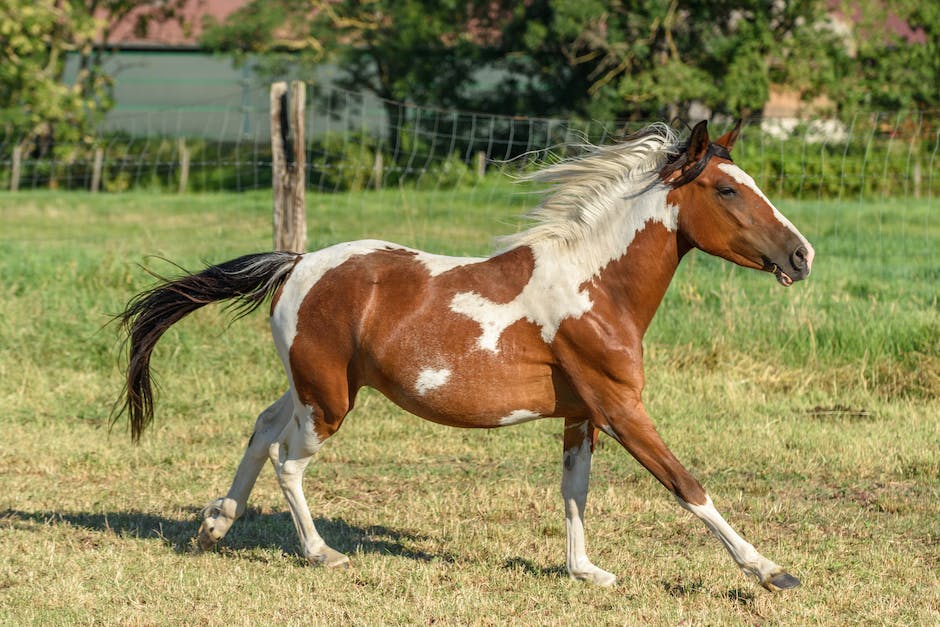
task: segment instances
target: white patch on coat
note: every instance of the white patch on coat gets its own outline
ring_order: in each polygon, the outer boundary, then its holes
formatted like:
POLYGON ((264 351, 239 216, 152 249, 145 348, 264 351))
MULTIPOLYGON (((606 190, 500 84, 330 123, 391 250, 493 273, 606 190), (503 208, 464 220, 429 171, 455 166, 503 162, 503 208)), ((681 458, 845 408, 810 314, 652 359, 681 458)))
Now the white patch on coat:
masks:
POLYGON ((454 268, 481 262, 485 260, 484 258, 458 257, 454 257, 429 253, 422 251, 416 251, 416 260, 422 264, 429 273, 431 277, 435 277, 454 268))
POLYGON ((518 424, 541 418, 542 418, 542 414, 525 409, 513 410, 509 415, 502 417, 499 421, 500 426, 506 426, 518 424))
POLYGON ((296 335, 299 309, 307 293, 327 272, 341 265, 353 257, 365 255, 382 250, 399 250, 415 253, 416 259, 433 277, 453 268, 483 261, 479 258, 451 257, 432 254, 380 240, 359 240, 339 244, 305 254, 292 270, 289 279, 285 283, 271 319, 272 330, 279 353, 285 359, 296 335))
POLYGON ((637 234, 651 222, 662 224, 671 231, 677 228, 678 207, 665 202, 669 190, 665 186, 656 185, 637 196, 625 199, 621 194, 605 216, 597 220, 596 231, 592 237, 573 242, 560 239, 549 238, 529 244, 535 260, 531 277, 520 293, 509 303, 496 303, 475 292, 462 292, 455 295, 450 304, 450 309, 477 322, 482 329, 476 345, 479 349, 499 353, 498 341, 507 327, 524 318, 539 327, 544 342, 551 343, 561 324, 566 318, 578 318, 593 306, 585 285, 594 278, 611 262, 623 256, 637 234))
POLYGON ((276 306, 271 316, 270 323, 275 344, 285 366, 289 363, 289 351, 297 333, 299 309, 308 292, 327 272, 341 265, 353 257, 364 255, 389 247, 398 248, 395 244, 376 240, 361 240, 343 243, 305 254, 294 267, 289 278, 284 284, 276 306))
POLYGON ((815 253, 814 249, 806 239, 794 225, 778 210, 757 185, 753 178, 736 165, 732 163, 720 163, 717 167, 733 178, 736 182, 749 188, 771 208, 776 219, 786 228, 795 234, 801 241, 807 252, 806 259, 807 269, 811 269, 815 253))
POLYGON ((439 369, 427 368, 420 371, 415 386, 417 393, 422 396, 433 390, 445 385, 450 378, 452 372, 448 369, 439 369))
POLYGON ((678 209, 665 203, 669 190, 659 180, 658 173, 664 164, 680 147, 674 130, 663 124, 653 124, 628 141, 609 146, 584 146, 586 154, 557 162, 531 175, 530 180, 552 184, 549 195, 528 214, 537 223, 525 231, 503 238, 504 250, 527 246, 532 250, 535 263, 532 276, 519 295, 509 303, 498 304, 475 292, 458 293, 452 300, 450 309, 477 322, 482 330, 476 346, 483 350, 498 352, 499 339, 506 328, 518 320, 526 319, 540 327, 542 339, 547 343, 552 341, 561 323, 568 318, 580 316, 593 307, 584 284, 600 273, 607 264, 623 255, 634 238, 650 222, 660 222, 670 230, 676 230, 678 209))

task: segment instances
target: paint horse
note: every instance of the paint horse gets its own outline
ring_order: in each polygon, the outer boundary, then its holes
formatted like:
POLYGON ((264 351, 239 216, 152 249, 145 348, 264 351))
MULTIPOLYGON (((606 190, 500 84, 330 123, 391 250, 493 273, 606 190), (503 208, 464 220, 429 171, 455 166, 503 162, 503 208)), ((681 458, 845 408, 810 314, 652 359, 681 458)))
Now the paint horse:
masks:
POLYGON ((374 387, 406 411, 434 422, 457 427, 494 428, 546 417, 564 418, 562 491, 567 527, 567 569, 571 577, 610 587, 617 577, 593 564, 585 551, 584 515, 593 450, 600 431, 617 441, 717 536, 740 568, 770 591, 795 587, 800 582, 741 538, 718 512, 708 494, 663 443, 643 405, 642 339, 683 256, 694 248, 773 275, 785 287, 809 275, 815 251, 730 156, 741 124, 712 143, 704 121, 682 142, 668 126, 655 124, 619 144, 592 148, 588 154, 549 165, 531 178, 555 184, 532 214, 532 227, 505 239, 503 251, 488 258, 459 258, 435 255, 381 241, 353 241, 305 254, 276 252, 247 255, 159 285, 133 298, 120 318, 129 334, 130 346, 124 403, 135 442, 154 417, 149 357, 162 332, 186 315, 210 302, 230 300, 245 313, 270 298, 270 327, 290 388, 260 415, 227 495, 205 507, 198 543, 206 549, 220 540, 246 508, 246 501, 266 458, 272 462, 307 560, 329 566, 347 566, 348 557, 328 546, 316 530, 300 484, 305 467, 324 442, 340 428, 362 386, 374 387))

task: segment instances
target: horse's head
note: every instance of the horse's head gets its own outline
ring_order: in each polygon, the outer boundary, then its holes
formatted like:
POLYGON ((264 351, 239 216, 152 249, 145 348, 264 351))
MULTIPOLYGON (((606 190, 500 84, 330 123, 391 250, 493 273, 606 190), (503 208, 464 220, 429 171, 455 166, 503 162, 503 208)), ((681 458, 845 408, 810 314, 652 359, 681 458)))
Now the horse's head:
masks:
POLYGON ((713 143, 709 138, 706 121, 702 121, 694 127, 686 149, 664 167, 660 174, 663 181, 672 188, 668 196, 668 202, 678 207, 678 229, 691 245, 711 254, 719 256, 743 266, 772 272, 782 285, 787 286, 809 275, 814 255, 814 249, 789 220, 778 211, 758 187, 752 178, 732 161, 730 152, 738 136, 741 123, 713 143))

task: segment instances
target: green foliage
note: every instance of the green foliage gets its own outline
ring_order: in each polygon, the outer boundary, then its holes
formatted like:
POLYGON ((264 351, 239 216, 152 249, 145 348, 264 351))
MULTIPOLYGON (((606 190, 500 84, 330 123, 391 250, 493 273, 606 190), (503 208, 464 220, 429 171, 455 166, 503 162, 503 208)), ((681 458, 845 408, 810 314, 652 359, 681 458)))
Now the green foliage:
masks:
POLYGON ((797 126, 790 137, 781 140, 750 131, 735 149, 735 159, 760 182, 764 191, 773 197, 803 199, 822 198, 903 198, 915 195, 928 196, 931 183, 930 168, 934 163, 933 153, 937 148, 924 138, 894 140, 891 133, 893 126, 889 125, 879 133, 877 121, 869 120, 869 125, 858 122, 855 128, 857 135, 840 142, 808 141, 807 136, 813 135, 806 125, 797 126), (920 177, 914 173, 919 170, 920 177))
MULTIPOLYGON (((735 149, 735 159, 754 175, 768 194, 776 198, 905 198, 937 194, 938 180, 933 117, 858 117, 841 128, 853 131, 851 136, 826 140, 811 123, 794 127, 785 139, 777 139, 756 125, 747 127, 735 149)), ((441 132, 455 132, 458 142, 442 141, 419 124, 404 127, 397 156, 384 139, 363 131, 333 132, 307 140, 307 188, 330 193, 365 190, 375 187, 377 158, 382 171, 381 186, 426 189, 453 189, 477 184, 475 152, 459 126, 441 132)), ((177 139, 164 137, 134 138, 124 134, 99 137, 98 142, 104 146, 102 185, 107 192, 119 192, 134 189, 177 191, 180 177, 180 157, 177 139)), ((271 187, 270 146, 199 139, 185 142, 190 155, 189 191, 236 191, 271 187)), ((70 160, 24 159, 20 185, 25 188, 89 189, 95 152, 92 146, 80 144, 69 148, 70 160)), ((548 144, 560 142, 565 138, 551 136, 551 126, 530 129, 533 137, 545 137, 548 144)), ((530 160, 522 159, 505 165, 508 169, 534 167, 530 160)), ((498 145, 489 157, 497 161, 505 158, 498 145)), ((0 154, 0 159, 9 160, 9 154, 0 154)), ((601 136, 587 139, 601 142, 601 136)))
MULTIPOLYGON (((759 0, 622 3, 602 0, 564 0, 437 2, 426 0, 377 0, 370 3, 284 0, 272 3, 252 0, 223 23, 207 30, 204 44, 243 57, 247 52, 275 55, 287 52, 301 65, 332 61, 341 67, 340 85, 355 90, 368 90, 385 99, 483 111, 541 116, 575 115, 590 119, 661 119, 683 114, 694 101, 722 114, 745 115, 760 112, 773 86, 782 86, 806 99, 825 94, 841 110, 940 106, 940 12, 935 4, 908 0, 891 4, 872 0, 839 7, 821 0, 769 3, 759 0), (925 35, 926 42, 911 44, 895 35, 885 20, 889 14, 925 35)), ((264 60, 260 66, 283 71, 284 65, 264 60)), ((399 141, 392 130, 388 141, 394 145, 399 141)))
POLYGON ((431 165, 426 172, 422 174, 416 184, 418 189, 452 189, 475 181, 475 176, 466 162, 456 153, 451 153, 446 158, 431 165))
POLYGON ((470 23, 477 25, 487 18, 483 4, 432 0, 377 0, 366 3, 351 0, 337 1, 251 0, 221 24, 209 20, 202 42, 208 47, 231 52, 240 58, 249 52, 269 54, 295 53, 294 60, 307 65, 327 59, 339 62, 344 72, 339 83, 359 89, 368 89, 384 98, 400 100, 406 99, 456 106, 464 104, 461 96, 475 67, 479 51, 467 32, 470 23))
POLYGON ((0 22, 0 44, 3 48, 3 61, 0 65, 0 124, 8 135, 16 137, 21 144, 32 147, 33 143, 49 145, 57 138, 71 143, 91 141, 87 134, 110 103, 107 98, 108 79, 88 67, 82 67, 74 84, 66 84, 63 80, 65 57, 68 52, 89 53, 95 36, 96 24, 81 2, 57 2, 53 0, 4 0, 0 22))
POLYGON ((311 176, 310 185, 317 189, 328 191, 361 191, 368 185, 372 177, 375 163, 375 141, 371 136, 364 134, 355 134, 345 135, 337 133, 330 133, 324 137, 313 141, 310 151, 311 155, 311 176))
MULTIPOLYGON (((606 117, 646 118, 669 117, 686 110, 692 102, 700 102, 713 110, 738 115, 759 111, 766 101, 771 81, 792 84, 791 67, 800 60, 827 56, 833 39, 817 32, 811 39, 806 34, 822 13, 822 4, 810 1, 768 4, 749 0, 728 2, 640 3, 605 3, 604 12, 584 13, 571 10, 572 0, 558 0, 550 3, 556 19, 564 19, 564 28, 559 28, 568 62, 585 74, 590 83, 588 92, 609 103, 606 117)), ((800 76, 800 80, 815 86, 814 76, 800 76)))
POLYGON ((863 109, 932 108, 940 107, 940 7, 934 2, 912 2, 907 0, 889 3, 867 0, 844 7, 846 12, 857 17, 852 44, 854 58, 843 61, 844 73, 835 91, 850 105, 863 109), (912 36, 924 39, 913 44, 906 37, 885 26, 898 21, 908 24, 912 36))
MULTIPOLYGON (((174 19, 185 0, 167 0, 143 3, 133 0, 1 0, 0 5, 0 48, 2 52, 0 67, 0 128, 24 149, 40 158, 69 163, 82 160, 82 152, 95 142, 95 128, 113 104, 111 90, 113 79, 103 71, 103 63, 110 52, 108 39, 113 25, 133 14, 135 30, 145 30, 150 21, 174 19), (76 61, 77 69, 74 76, 66 78, 66 60, 70 57, 76 61)), ((55 179, 51 164, 49 176, 55 179)))
MULTIPOLYGON (((307 141, 307 184, 310 189, 330 193, 361 191, 375 186, 376 154, 381 151, 382 186, 428 189, 449 189, 476 182, 460 154, 433 149, 414 132, 404 131, 399 161, 373 134, 352 132, 333 132, 307 141)), ((124 133, 97 137, 97 143, 103 146, 102 190, 114 193, 137 189, 170 192, 178 191, 181 169, 178 140, 168 137, 134 138, 124 133)), ((248 189, 270 188, 272 184, 270 146, 236 141, 186 140, 190 163, 187 192, 242 191, 248 189)), ((69 147, 71 157, 67 160, 25 158, 22 164, 21 187, 52 189, 90 189, 95 148, 91 145, 80 144, 69 147)), ((0 184, 9 182, 2 178, 10 173, 5 171, 0 174, 0 184)), ((10 159, 9 155, 0 153, 0 159, 10 159)))

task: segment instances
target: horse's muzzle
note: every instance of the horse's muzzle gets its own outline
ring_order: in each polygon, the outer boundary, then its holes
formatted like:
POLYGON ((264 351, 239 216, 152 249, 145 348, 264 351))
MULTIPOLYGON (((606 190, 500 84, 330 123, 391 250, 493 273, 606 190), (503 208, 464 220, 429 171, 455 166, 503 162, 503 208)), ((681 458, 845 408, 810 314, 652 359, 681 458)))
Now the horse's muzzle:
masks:
POLYGON ((808 276, 811 270, 812 255, 810 250, 806 246, 800 245, 790 254, 790 262, 791 266, 794 271, 794 280, 798 280, 808 276))
POLYGON ((797 281, 805 279, 810 273, 814 255, 814 251, 811 246, 800 243, 787 255, 785 261, 781 259, 776 261, 768 257, 763 257, 764 270, 773 274, 781 285, 788 287, 797 281))

